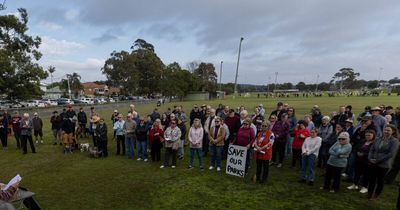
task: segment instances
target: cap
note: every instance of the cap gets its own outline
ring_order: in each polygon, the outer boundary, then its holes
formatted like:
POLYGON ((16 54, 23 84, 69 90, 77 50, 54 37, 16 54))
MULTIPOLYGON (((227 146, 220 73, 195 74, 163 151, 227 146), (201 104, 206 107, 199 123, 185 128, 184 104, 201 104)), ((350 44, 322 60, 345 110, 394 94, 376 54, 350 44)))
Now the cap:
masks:
POLYGON ((348 119, 344 122, 348 122, 353 124, 353 120, 349 119, 348 119))
POLYGON ((377 107, 373 107, 370 111, 382 111, 382 109, 380 107, 376 106, 377 107))
POLYGON ((349 133, 347 132, 341 132, 338 137, 338 139, 343 138, 349 139, 349 133))

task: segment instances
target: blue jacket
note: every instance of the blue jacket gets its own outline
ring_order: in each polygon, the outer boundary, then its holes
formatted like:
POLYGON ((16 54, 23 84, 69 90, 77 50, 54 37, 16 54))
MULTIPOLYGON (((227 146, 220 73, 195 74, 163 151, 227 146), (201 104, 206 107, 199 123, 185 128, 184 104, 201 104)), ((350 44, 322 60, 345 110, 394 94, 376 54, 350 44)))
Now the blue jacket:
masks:
POLYGON ((338 167, 342 167, 342 168, 346 167, 347 163, 347 159, 352 150, 352 147, 350 143, 348 143, 344 145, 340 144, 338 140, 329 150, 330 157, 329 158, 327 163, 333 166, 338 167))

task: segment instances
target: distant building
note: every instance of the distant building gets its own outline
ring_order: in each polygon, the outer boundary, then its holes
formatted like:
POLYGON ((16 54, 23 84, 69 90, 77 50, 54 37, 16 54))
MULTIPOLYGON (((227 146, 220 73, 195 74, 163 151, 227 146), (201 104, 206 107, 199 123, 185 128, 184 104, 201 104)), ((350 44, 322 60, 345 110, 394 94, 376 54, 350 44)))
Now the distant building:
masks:
POLYGON ((60 90, 61 89, 57 86, 56 86, 52 88, 46 88, 46 92, 45 90, 44 93, 43 98, 50 99, 58 99, 62 97, 65 93, 64 91, 60 90))
POLYGON ((117 95, 120 93, 120 88, 112 87, 108 87, 107 85, 101 84, 97 84, 93 82, 85 82, 87 83, 82 83, 83 88, 81 96, 82 95, 84 95, 88 97, 100 96, 104 96, 117 95))

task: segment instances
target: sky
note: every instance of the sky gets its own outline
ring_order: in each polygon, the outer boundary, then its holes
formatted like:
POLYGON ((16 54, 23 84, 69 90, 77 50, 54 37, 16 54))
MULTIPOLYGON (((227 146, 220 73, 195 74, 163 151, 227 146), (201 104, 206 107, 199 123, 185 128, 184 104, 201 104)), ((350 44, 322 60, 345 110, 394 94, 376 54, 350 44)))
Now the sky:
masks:
MULTIPOLYGON (((218 76, 220 76, 220 65, 222 60, 222 83, 234 82, 240 38, 243 37, 239 69, 238 83, 247 84, 262 84, 290 82, 295 84, 301 81, 308 83, 328 82, 339 69, 349 67, 360 73, 360 78, 368 80, 400 78, 400 0, 338 0, 334 1, 322 0, 280 0, 250 0, 246 1, 230 0, 204 0, 200 1, 176 0, 153 0, 149 1, 137 0, 6 0, 6 10, 0 14, 15 14, 18 8, 26 8, 29 15, 28 34, 42 37, 42 43, 40 49, 43 54, 40 64, 46 68, 51 65, 55 67, 54 81, 60 80, 65 74, 75 72, 81 75, 83 82, 107 79, 101 72, 101 67, 113 51, 130 51, 130 47, 136 39, 141 38, 154 45, 157 54, 165 64, 177 62, 185 69, 191 61, 214 63, 218 76)), ((46 81, 50 83, 50 76, 46 81)))

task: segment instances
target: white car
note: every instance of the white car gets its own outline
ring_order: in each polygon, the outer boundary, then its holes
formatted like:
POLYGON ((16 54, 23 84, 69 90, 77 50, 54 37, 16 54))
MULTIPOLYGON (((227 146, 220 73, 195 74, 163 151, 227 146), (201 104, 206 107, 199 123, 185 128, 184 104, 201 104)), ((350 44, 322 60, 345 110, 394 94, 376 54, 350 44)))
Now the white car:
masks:
POLYGON ((28 107, 46 107, 45 103, 39 100, 32 100, 28 102, 28 107))
POLYGON ((42 99, 42 102, 45 103, 46 106, 57 106, 58 104, 57 100, 47 99, 42 99))
POLYGON ((94 104, 94 100, 95 102, 94 98, 81 98, 81 101, 86 104, 94 104))

